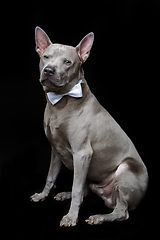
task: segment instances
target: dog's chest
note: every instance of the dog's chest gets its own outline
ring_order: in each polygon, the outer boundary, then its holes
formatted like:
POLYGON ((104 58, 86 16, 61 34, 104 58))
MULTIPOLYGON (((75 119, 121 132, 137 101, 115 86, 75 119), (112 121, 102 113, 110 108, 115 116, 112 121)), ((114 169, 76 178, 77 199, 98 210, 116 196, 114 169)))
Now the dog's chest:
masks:
POLYGON ((56 151, 60 157, 63 162, 66 166, 68 168, 71 170, 73 170, 73 162, 72 151, 69 140, 68 133, 67 128, 68 130, 68 125, 67 120, 63 119, 63 122, 62 119, 55 119, 50 116, 51 117, 45 117, 44 124, 44 129, 47 137, 51 145, 56 151))

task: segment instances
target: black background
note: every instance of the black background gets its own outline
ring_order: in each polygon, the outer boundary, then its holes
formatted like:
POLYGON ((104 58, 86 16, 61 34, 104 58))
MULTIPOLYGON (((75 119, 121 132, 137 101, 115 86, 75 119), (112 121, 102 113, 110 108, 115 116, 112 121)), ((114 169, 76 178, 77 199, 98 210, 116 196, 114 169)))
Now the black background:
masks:
POLYGON ((154 186, 152 177, 156 175, 154 169, 158 167, 158 159, 156 155, 158 136, 158 110, 160 37, 159 33, 160 25, 160 4, 158 0, 152 0, 138 1, 134 0, 120 1, 46 1, 29 4, 23 1, 22 5, 8 2, 3 5, 1 11, 1 55, 0 92, 0 141, 0 187, 1 215, 0 232, 5 240, 16 238, 17 240, 62 238, 103 239, 141 239, 154 239, 153 235, 156 231, 153 227, 155 222, 154 213, 158 204, 156 198, 156 193, 152 191, 154 186), (92 193, 84 199, 80 212, 78 225, 73 228, 59 228, 60 219, 67 213, 71 201, 57 202, 52 198, 60 191, 70 190, 72 185, 72 173, 64 167, 57 180, 57 190, 53 189, 45 202, 33 203, 29 202, 29 196, 36 192, 40 192, 44 186, 50 160, 50 147, 43 130, 43 115, 46 102, 43 90, 39 82, 39 58, 35 50, 34 30, 37 25, 46 31, 53 43, 59 43, 76 46, 83 37, 92 30, 95 34, 95 41, 89 58, 84 65, 85 77, 92 91, 101 103, 118 122, 134 143, 148 169, 150 179, 147 194, 136 210, 130 213, 130 219, 123 222, 105 223, 100 226, 89 226, 83 221, 93 214, 104 213, 108 211, 102 200, 92 193))

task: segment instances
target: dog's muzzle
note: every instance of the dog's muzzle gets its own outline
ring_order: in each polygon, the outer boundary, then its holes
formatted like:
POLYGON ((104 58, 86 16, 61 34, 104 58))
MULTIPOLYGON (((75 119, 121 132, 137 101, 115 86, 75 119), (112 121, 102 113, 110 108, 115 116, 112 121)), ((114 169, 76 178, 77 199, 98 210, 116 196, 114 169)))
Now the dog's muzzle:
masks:
POLYGON ((55 72, 55 68, 47 67, 43 70, 44 74, 48 77, 46 78, 53 76, 55 72))
POLYGON ((59 83, 59 81, 57 81, 57 76, 56 71, 54 67, 53 67, 48 66, 44 68, 41 75, 40 81, 42 85, 52 89, 54 88, 58 88, 62 87, 59 83))

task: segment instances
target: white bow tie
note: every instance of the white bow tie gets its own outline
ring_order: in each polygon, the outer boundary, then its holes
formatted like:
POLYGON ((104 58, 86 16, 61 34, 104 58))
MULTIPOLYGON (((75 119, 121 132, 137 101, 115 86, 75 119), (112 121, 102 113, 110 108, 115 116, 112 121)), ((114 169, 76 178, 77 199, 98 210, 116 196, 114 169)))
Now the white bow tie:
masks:
POLYGON ((68 93, 62 94, 57 94, 53 92, 48 92, 47 95, 50 102, 54 105, 62 99, 62 97, 67 95, 72 97, 79 98, 83 96, 82 91, 81 83, 83 79, 81 79, 68 93))

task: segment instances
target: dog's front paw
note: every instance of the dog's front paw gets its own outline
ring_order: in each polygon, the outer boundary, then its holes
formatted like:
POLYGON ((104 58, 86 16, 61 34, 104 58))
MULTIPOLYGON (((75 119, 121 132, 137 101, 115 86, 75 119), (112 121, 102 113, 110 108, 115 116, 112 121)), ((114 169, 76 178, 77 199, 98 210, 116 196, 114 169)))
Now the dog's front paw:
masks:
POLYGON ((47 196, 42 192, 43 193, 36 193, 30 197, 30 200, 34 202, 43 201, 44 201, 47 196))
POLYGON ((67 227, 71 227, 76 226, 77 222, 77 216, 76 218, 72 216, 69 215, 69 212, 68 214, 64 216, 60 222, 60 227, 64 226, 67 227))

